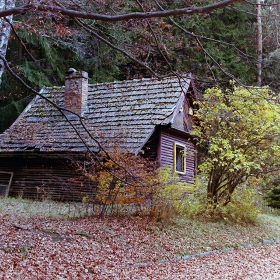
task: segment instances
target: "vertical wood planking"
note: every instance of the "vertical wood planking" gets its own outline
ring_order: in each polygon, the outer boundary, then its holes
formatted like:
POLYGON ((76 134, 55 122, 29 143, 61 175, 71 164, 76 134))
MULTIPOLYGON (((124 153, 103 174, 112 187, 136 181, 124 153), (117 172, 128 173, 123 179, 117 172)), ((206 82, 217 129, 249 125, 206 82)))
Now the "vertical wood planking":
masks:
POLYGON ((189 140, 173 134, 169 134, 168 132, 163 132, 162 130, 161 134, 160 149, 161 156, 160 154, 160 166, 168 166, 172 168, 173 168, 173 146, 174 142, 177 142, 182 144, 186 146, 186 174, 180 174, 180 180, 183 181, 191 182, 194 180, 196 167, 196 148, 194 144, 189 140))

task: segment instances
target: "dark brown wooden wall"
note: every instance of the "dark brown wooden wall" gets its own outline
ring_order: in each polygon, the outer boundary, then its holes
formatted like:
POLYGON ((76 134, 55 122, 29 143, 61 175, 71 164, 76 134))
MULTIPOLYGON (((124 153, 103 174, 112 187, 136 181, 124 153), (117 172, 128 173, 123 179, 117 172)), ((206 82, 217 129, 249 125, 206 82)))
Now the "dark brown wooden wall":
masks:
POLYGON ((160 135, 159 154, 158 158, 160 167, 161 166, 169 166, 173 169, 173 146, 174 142, 177 142, 185 145, 187 149, 186 164, 186 174, 182 175, 180 173, 180 180, 183 181, 192 182, 194 179, 196 172, 196 147, 194 143, 193 143, 185 137, 177 135, 171 132, 166 131, 162 131, 160 135))
POLYGON ((67 159, 62 159, 36 158, 8 157, 6 158, 0 158, 0 171, 14 172, 13 180, 10 189, 9 195, 15 197, 20 196, 24 198, 40 199, 44 199, 48 198, 56 200, 66 201, 74 201, 81 200, 83 196, 90 195, 90 196, 94 195, 94 187, 90 184, 89 180, 80 174, 79 175, 67 159))

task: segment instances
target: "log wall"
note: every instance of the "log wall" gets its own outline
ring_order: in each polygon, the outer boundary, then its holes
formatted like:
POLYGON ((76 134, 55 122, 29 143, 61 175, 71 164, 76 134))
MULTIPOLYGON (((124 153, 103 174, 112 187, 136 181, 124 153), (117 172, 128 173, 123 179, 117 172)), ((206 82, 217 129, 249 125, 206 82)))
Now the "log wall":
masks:
MULTIPOLYGON (((9 196, 36 199, 50 199, 64 201, 80 201, 85 196, 93 197, 94 195, 95 189, 87 178, 77 172, 69 160, 63 159, 35 158, 8 157, 6 158, 0 158, 0 171, 10 172, 14 172, 14 175, 10 189, 9 196)), ((0 179, 0 184, 1 186, 1 180, 4 185, 8 179, 1 176, 0 179)))

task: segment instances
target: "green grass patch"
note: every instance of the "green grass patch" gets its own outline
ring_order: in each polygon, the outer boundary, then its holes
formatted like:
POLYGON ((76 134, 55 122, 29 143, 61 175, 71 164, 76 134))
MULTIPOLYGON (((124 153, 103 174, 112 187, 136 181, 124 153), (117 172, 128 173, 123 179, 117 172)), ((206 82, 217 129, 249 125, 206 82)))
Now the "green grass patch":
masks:
POLYGON ((250 244, 255 245, 261 244, 263 240, 268 240, 276 242, 279 242, 280 236, 280 217, 272 216, 268 214, 260 214, 256 224, 248 223, 228 223, 222 220, 213 222, 188 219, 173 220, 173 221, 165 225, 159 224, 149 225, 147 230, 154 233, 159 237, 163 237, 173 241, 169 243, 173 245, 175 240, 178 245, 177 255, 181 255, 181 256, 200 252, 216 250, 222 250, 230 248, 236 249, 250 244))

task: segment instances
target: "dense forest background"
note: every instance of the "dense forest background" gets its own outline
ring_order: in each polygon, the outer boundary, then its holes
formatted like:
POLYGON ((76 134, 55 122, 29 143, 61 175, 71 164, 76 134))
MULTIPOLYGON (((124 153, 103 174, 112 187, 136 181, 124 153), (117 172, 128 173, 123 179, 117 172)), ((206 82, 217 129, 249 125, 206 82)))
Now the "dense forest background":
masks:
MULTIPOLYGON (((262 2, 252 0, 239 2, 209 12, 147 19, 132 18, 118 21, 106 21, 64 16, 60 13, 47 11, 40 13, 35 9, 14 15, 12 20, 7 20, 10 27, 10 33, 6 55, 6 60, 13 72, 21 79, 16 79, 9 71, 3 72, 0 92, 0 134, 10 125, 29 102, 34 95, 19 80, 23 81, 37 91, 43 86, 63 85, 65 73, 70 66, 88 72, 91 83, 156 76, 160 77, 177 73, 191 72, 195 76, 197 88, 202 92, 212 86, 226 87, 231 79, 235 79, 238 83, 251 86, 258 84, 258 66, 261 65, 261 85, 268 85, 274 90, 278 91, 280 87, 279 76, 280 48, 279 50, 280 6, 277 0, 268 0, 262 2)), ((213 5, 217 1, 179 0, 144 1, 112 1, 108 0, 90 1, 38 1, 38 3, 83 12, 110 15, 159 11, 179 10, 187 7, 213 5)), ((27 5, 27 1, 14 1, 14 6, 27 5)))

